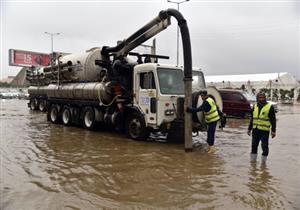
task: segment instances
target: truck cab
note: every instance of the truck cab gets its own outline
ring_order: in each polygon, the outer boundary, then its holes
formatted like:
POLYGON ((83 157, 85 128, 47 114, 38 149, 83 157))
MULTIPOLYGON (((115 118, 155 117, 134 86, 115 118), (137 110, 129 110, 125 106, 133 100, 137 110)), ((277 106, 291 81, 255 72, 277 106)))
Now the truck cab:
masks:
MULTIPOLYGON (((140 124, 145 124, 145 128, 156 130, 167 130, 171 128, 171 123, 178 119, 177 106, 178 98, 184 98, 184 84, 183 80, 184 76, 182 67, 153 63, 144 63, 144 64, 135 65, 133 73, 133 105, 137 108, 144 119, 144 123, 136 123, 135 128, 139 129, 140 124)), ((193 92, 197 92, 206 88, 203 74, 200 69, 193 69, 193 84, 192 82, 193 92)), ((132 134, 128 133, 130 137, 133 138, 132 134)), ((196 105, 199 105, 197 98, 196 105)), ((130 127, 126 130, 130 131, 130 127)))
POLYGON ((173 121, 176 117, 176 113, 177 97, 184 97, 183 73, 182 68, 168 65, 162 65, 155 63, 147 63, 145 64, 137 65, 134 69, 134 104, 144 113, 146 125, 155 129, 164 123, 168 123, 173 121))

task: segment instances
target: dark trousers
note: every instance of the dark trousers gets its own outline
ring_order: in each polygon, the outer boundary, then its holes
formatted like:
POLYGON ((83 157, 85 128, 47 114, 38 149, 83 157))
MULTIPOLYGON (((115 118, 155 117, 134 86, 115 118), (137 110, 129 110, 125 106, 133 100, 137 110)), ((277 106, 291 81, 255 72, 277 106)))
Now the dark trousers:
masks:
POLYGON ((256 129, 253 129, 252 134, 252 149, 251 153, 253 154, 257 154, 258 147, 260 140, 261 142, 261 147, 263 151, 262 155, 264 156, 268 156, 269 152, 269 146, 268 148, 269 138, 269 133, 268 131, 264 131, 256 129))
POLYGON ((207 137, 207 142, 209 146, 213 146, 214 144, 215 137, 215 133, 217 122, 216 120, 216 122, 208 123, 207 126, 208 124, 207 137))

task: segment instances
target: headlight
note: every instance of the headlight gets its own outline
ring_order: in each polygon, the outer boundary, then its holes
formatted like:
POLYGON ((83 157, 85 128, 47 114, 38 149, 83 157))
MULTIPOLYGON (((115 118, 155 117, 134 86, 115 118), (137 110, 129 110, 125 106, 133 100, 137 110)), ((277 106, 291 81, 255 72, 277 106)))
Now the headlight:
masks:
POLYGON ((171 109, 167 109, 166 111, 165 109, 165 114, 166 116, 170 116, 175 114, 175 110, 171 109))

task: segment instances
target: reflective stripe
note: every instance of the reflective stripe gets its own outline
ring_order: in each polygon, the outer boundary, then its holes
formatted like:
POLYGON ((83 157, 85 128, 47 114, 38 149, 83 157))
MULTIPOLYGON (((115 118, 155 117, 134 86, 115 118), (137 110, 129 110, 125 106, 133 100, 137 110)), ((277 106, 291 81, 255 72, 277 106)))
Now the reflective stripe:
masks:
POLYGON ((206 99, 206 100, 209 104, 211 107, 211 108, 208 112, 204 112, 205 118, 205 122, 208 123, 214 122, 219 120, 220 118, 217 110, 217 106, 216 106, 214 101, 213 99, 209 97, 209 98, 206 99))
POLYGON ((213 111, 206 112, 203 114, 208 115, 212 113, 218 111, 216 110, 211 110, 213 111))
POLYGON ((210 121, 211 120, 215 118, 218 118, 219 120, 219 116, 215 116, 213 117, 208 119, 206 119, 210 121))
POLYGON ((265 121, 269 121, 269 119, 264 119, 256 118, 252 118, 255 120, 265 121))
POLYGON ((254 106, 253 115, 253 128, 256 128, 260 130, 269 131, 271 127, 271 123, 268 114, 269 116, 270 107, 271 109, 271 105, 269 102, 262 107, 260 112, 258 116, 259 109, 256 103, 254 106))

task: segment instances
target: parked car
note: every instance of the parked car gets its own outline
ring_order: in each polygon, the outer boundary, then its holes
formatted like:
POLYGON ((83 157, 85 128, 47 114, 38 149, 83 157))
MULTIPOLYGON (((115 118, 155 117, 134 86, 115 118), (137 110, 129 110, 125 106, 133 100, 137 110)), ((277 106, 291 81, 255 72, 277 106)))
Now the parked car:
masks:
POLYGON ((19 89, 19 90, 11 88, 7 88, 9 89, 1 89, 0 92, 0 99, 28 99, 29 95, 26 89, 25 92, 23 89, 19 89))
MULTIPOLYGON (((253 94, 246 91, 244 91, 243 94, 247 99, 250 103, 251 108, 252 110, 253 105, 257 102, 256 100, 256 96, 253 94)), ((269 104, 270 102, 274 108, 275 112, 278 112, 278 104, 276 102, 272 101, 269 101, 268 99, 269 104)))
POLYGON ((244 118, 248 118, 250 116, 251 112, 251 103, 241 90, 229 89, 220 89, 219 91, 221 95, 223 102, 223 112, 230 116, 240 117, 244 118))
MULTIPOLYGON (((233 89, 220 89, 219 91, 221 95, 223 102, 223 112, 227 114, 228 115, 238 117, 247 118, 251 115, 251 111, 253 106, 256 102, 256 96, 253 94, 246 91, 233 89)), ((276 102, 268 101, 272 104, 276 113, 278 110, 277 104, 276 102)))

